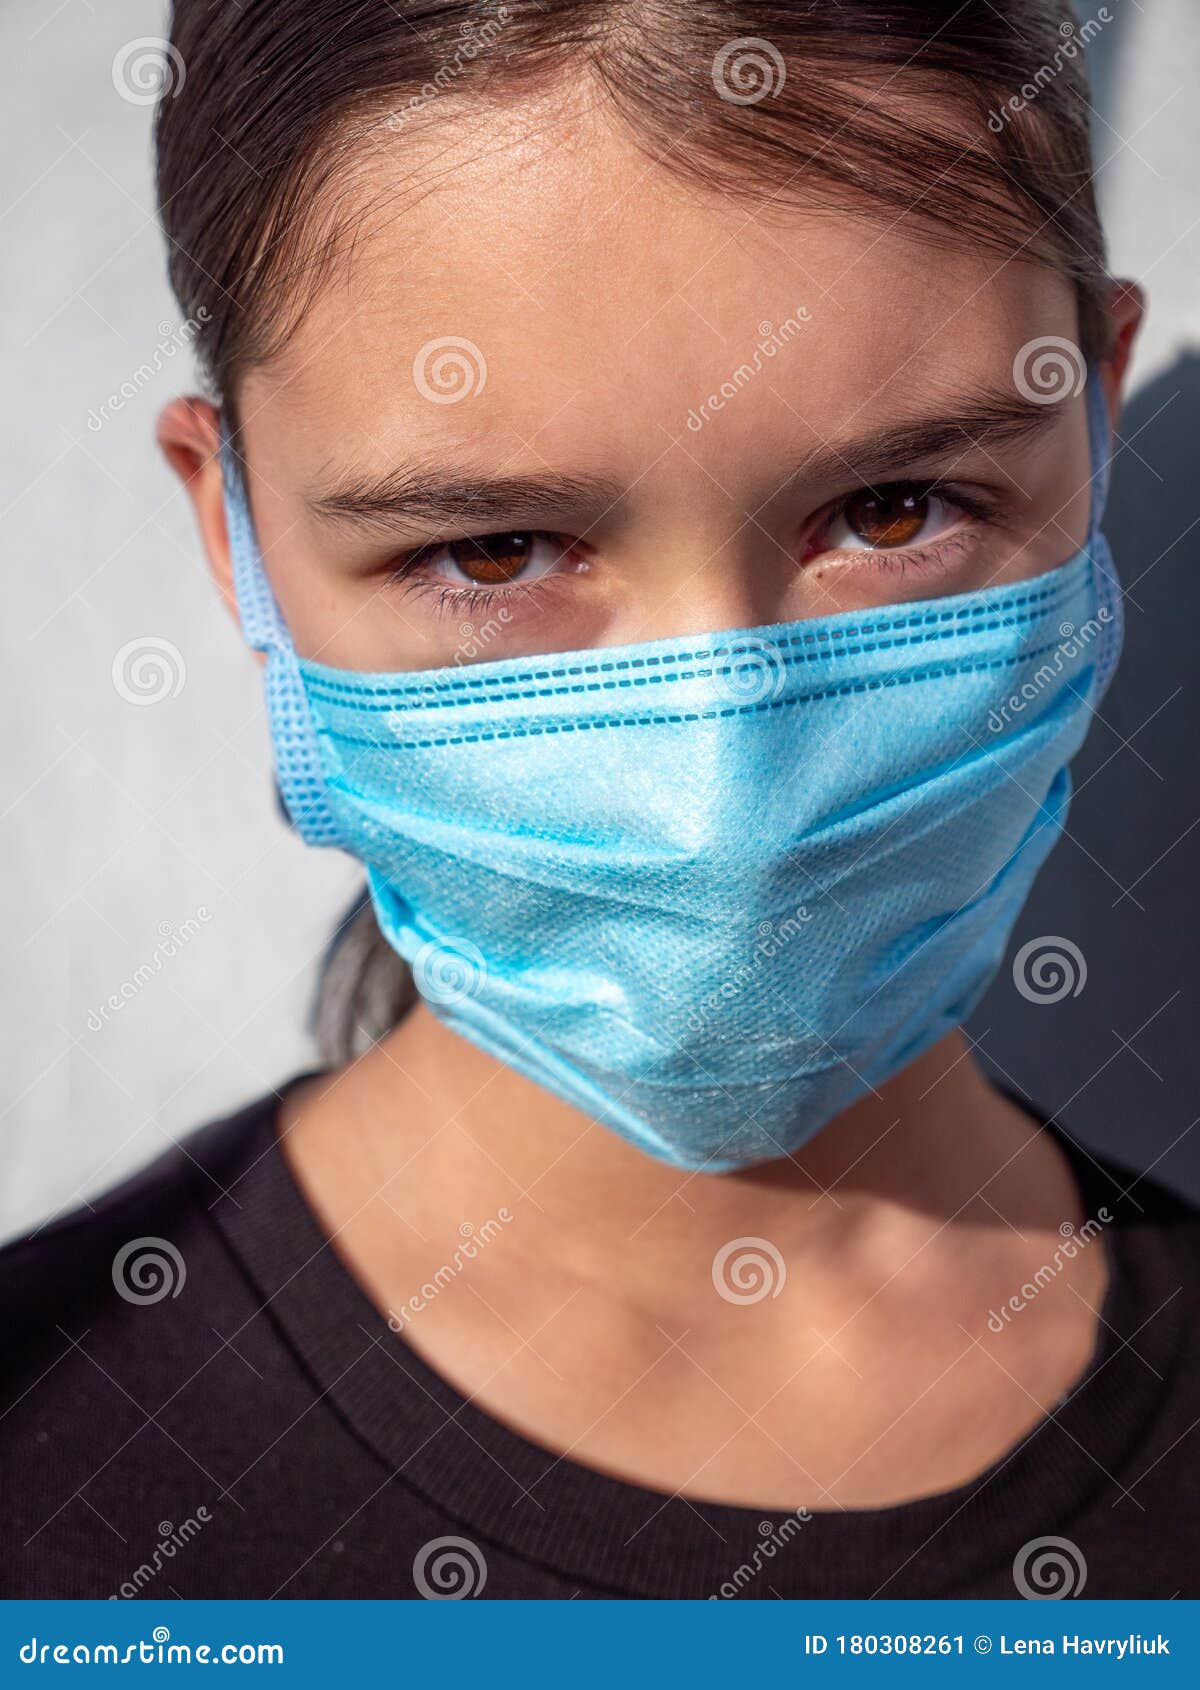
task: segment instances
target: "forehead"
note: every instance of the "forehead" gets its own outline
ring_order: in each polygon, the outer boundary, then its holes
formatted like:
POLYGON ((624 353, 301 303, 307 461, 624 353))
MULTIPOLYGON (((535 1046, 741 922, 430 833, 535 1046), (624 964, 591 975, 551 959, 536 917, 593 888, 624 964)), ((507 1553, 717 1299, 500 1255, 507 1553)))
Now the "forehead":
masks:
POLYGON ((271 433, 312 470, 327 460, 329 442, 384 467, 399 445, 418 438, 425 452, 497 449, 542 460, 569 449, 574 465, 651 458, 686 435, 688 414, 738 379, 737 424, 702 449, 753 453, 781 433, 804 451, 847 424, 906 414, 915 395, 979 383, 1006 389, 1020 346, 1037 334, 1077 335, 1070 284, 1046 268, 966 244, 934 243, 914 211, 870 214, 806 206, 802 182, 788 181, 786 196, 730 198, 668 171, 611 118, 544 100, 497 111, 476 101, 422 129, 374 128, 352 173, 337 182, 328 208, 349 237, 280 355, 247 377, 242 407, 251 441, 271 433), (740 386, 748 367, 762 379, 740 386))

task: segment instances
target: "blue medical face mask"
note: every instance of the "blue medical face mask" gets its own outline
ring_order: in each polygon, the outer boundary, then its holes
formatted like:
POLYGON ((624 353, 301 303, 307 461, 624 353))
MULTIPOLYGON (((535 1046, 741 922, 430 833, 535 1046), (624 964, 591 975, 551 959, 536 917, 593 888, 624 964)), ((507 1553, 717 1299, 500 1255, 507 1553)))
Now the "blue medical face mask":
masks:
POLYGON ((311 843, 339 845, 365 864, 380 924, 435 1012, 462 1035, 652 1154, 680 1167, 727 1171, 789 1153, 961 1022, 993 976, 1036 872, 1064 825, 1068 768, 1120 649, 1119 595, 1098 523, 1107 455, 1107 419, 1096 378, 1088 386, 1095 485, 1091 539, 1078 557, 1035 579, 961 595, 762 628, 413 673, 354 673, 297 658, 269 587, 237 479, 227 474, 227 505, 241 618, 250 643, 268 653, 267 688, 279 779, 292 819, 311 843))

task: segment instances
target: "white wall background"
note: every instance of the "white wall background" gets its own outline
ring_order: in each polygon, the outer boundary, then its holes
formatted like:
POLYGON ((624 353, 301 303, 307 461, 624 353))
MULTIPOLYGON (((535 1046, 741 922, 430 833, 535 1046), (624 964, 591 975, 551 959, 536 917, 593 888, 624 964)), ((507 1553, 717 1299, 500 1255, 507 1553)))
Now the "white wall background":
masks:
MULTIPOLYGON (((1 627, 4 751, 0 810, 3 1064, 0 1091, 0 1237, 106 1186, 197 1123, 265 1090, 312 1058, 303 1030, 315 958, 359 876, 348 861, 301 847, 275 814, 258 674, 208 583, 184 498, 151 446, 155 409, 191 382, 152 209, 149 107, 119 94, 112 62, 129 42, 162 34, 164 8, 155 0, 4 0, 0 13, 0 108, 7 131, 0 159, 0 335, 4 390, 0 471, 5 600, 1 627), (113 665, 131 641, 168 687, 156 704, 130 702, 138 658, 113 665), (143 365, 162 365, 119 410, 106 403, 143 365)), ((1138 375, 1144 381, 1200 336, 1200 116, 1194 92, 1200 61, 1200 6, 1189 0, 1107 0, 1111 22, 1098 39, 1100 177, 1117 271, 1147 277, 1155 306, 1138 375)))
POLYGON ((163 32, 159 0, 5 0, 0 10, 0 106, 7 132, 0 160, 0 328, 4 392, 0 484, 6 612, 0 622, 4 736, 0 900, 3 941, 3 1100, 0 1118, 0 1235, 105 1186, 201 1120, 264 1091, 312 1058, 303 1031, 315 955, 358 877, 346 859, 306 850, 276 817, 258 673, 208 581, 185 499, 152 447, 153 415, 168 396, 193 384, 189 352, 181 348, 153 207, 149 106, 132 103, 114 88, 112 60, 126 42, 163 32), (114 683, 113 661, 128 642, 165 641, 169 695, 150 705, 129 702, 114 683), (142 365, 163 366, 122 409, 105 405, 142 365), (129 999, 99 1025, 92 1013, 123 992, 129 999))

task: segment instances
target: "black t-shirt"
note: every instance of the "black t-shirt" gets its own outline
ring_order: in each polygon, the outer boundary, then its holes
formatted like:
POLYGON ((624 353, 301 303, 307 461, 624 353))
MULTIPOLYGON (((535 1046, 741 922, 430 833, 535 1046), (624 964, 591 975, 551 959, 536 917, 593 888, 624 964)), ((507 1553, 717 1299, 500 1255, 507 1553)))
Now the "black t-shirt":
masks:
POLYGON ((1200 1434, 1200 1215, 1161 1188, 1070 1149, 1089 1216, 1107 1206, 1111 1281, 1096 1353, 1084 1378, 1049 1417, 978 1479, 952 1492, 881 1511, 821 1511, 808 1518, 696 1503, 625 1484, 541 1449, 468 1403, 404 1344, 342 1265, 292 1178, 275 1139, 278 1104, 274 1096, 202 1131, 107 1197, 0 1252, 0 1532, 0 1595, 30 1597, 413 1597, 462 1593, 494 1598, 642 1597, 646 1598, 1015 1597, 1039 1581, 1092 1598, 1200 1596, 1200 1521, 1195 1504, 1200 1434))

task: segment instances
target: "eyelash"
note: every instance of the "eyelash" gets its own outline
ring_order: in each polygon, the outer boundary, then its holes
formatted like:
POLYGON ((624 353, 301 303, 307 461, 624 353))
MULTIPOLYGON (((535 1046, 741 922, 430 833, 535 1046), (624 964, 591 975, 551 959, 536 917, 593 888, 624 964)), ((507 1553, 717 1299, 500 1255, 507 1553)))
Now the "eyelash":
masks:
MULTIPOLYGON (((450 541, 444 541, 412 551, 392 564, 388 574, 388 585, 399 585, 406 594, 431 597, 436 616, 484 614, 498 604, 512 605, 519 596, 525 603, 554 592, 561 585, 562 575, 550 574, 524 586, 518 582, 506 587, 489 588, 475 585, 455 586, 418 574, 423 563, 450 541)), ((556 542, 564 541, 562 536, 538 530, 527 530, 529 534, 556 542)), ((564 556, 569 548, 563 543, 564 556)))
MULTIPOLYGON (((421 565, 453 540, 446 540, 417 548, 396 560, 390 567, 387 584, 401 586, 406 593, 432 597, 435 615, 484 613, 501 603, 512 604, 519 594, 526 604, 541 599, 561 585, 562 575, 549 574, 523 587, 519 582, 506 587, 454 586, 420 574, 421 565)), ((944 567, 953 553, 959 552, 969 532, 959 529, 915 549, 895 548, 841 554, 855 557, 856 567, 869 558, 869 566, 889 575, 944 567)), ((877 490, 882 492, 902 487, 924 499, 937 496, 970 517, 974 523, 990 527, 1002 526, 1000 501, 978 489, 961 487, 954 483, 934 481, 927 483, 888 483, 877 490)), ((846 495, 820 516, 820 526, 827 526, 841 511, 853 495, 846 495)), ((570 546, 564 536, 541 530, 527 530, 528 534, 562 544, 565 555, 570 546)))
POLYGON ((518 594, 526 601, 543 597, 556 583, 557 577, 548 577, 524 587, 516 585, 505 588, 487 588, 471 586, 456 587, 427 578, 410 575, 402 565, 391 575, 391 580, 402 585, 407 594, 432 597, 435 616, 485 614, 499 604, 511 605, 518 594))

